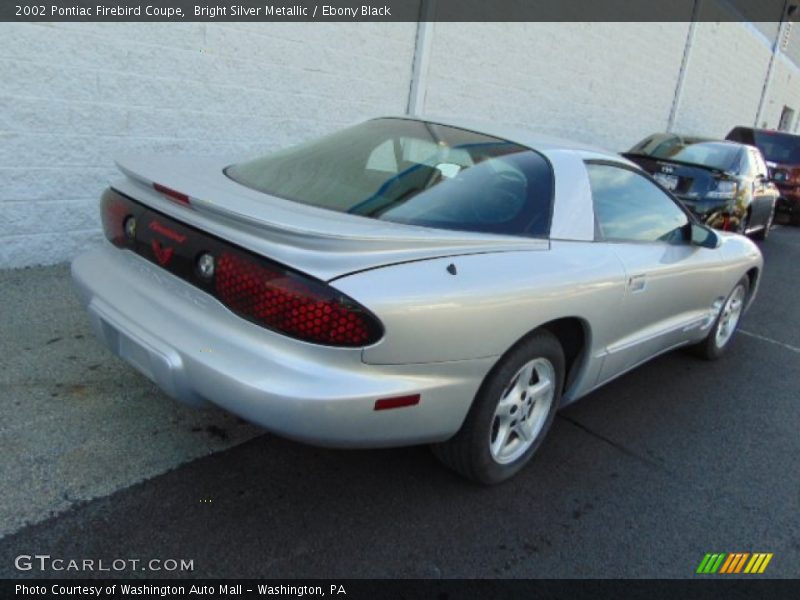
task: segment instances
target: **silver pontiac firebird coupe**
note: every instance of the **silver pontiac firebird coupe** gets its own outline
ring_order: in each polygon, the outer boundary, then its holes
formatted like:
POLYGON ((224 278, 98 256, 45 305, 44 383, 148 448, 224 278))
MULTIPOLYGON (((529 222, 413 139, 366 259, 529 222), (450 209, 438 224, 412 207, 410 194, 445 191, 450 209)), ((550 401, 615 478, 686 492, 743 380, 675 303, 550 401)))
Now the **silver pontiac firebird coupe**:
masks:
POLYGON ((294 148, 236 164, 218 160, 143 158, 119 161, 124 176, 103 194, 100 207, 107 243, 76 258, 71 270, 97 336, 112 350, 176 398, 195 405, 215 404, 283 436, 325 446, 372 447, 429 443, 445 465, 476 481, 496 484, 523 468, 542 442, 558 409, 658 354, 689 344, 708 360, 719 357, 730 344, 740 318, 755 296, 763 263, 759 249, 744 236, 707 229, 636 165, 608 151, 493 126, 402 117, 375 119, 294 148))

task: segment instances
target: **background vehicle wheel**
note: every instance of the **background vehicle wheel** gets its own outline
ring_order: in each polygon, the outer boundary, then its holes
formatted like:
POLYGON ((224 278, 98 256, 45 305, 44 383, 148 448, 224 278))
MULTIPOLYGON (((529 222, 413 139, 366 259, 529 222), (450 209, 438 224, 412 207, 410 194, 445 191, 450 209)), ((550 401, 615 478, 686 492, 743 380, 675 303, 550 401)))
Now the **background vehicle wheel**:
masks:
POLYGON ((433 452, 442 463, 468 478, 484 484, 495 484, 512 477, 529 461, 540 445, 551 425, 560 401, 564 378, 565 362, 563 350, 557 339, 547 331, 538 331, 515 346, 495 365, 482 384, 460 431, 450 440, 432 446, 433 452))
POLYGON ((753 235, 753 238, 757 240, 762 241, 766 240, 769 235, 770 230, 774 221, 775 208, 773 204, 771 212, 763 228, 753 235))
POLYGON ((737 328, 747 301, 750 286, 748 277, 744 277, 739 281, 726 299, 718 316, 707 337, 694 347, 697 354, 708 360, 714 360, 720 357, 729 346, 737 328))

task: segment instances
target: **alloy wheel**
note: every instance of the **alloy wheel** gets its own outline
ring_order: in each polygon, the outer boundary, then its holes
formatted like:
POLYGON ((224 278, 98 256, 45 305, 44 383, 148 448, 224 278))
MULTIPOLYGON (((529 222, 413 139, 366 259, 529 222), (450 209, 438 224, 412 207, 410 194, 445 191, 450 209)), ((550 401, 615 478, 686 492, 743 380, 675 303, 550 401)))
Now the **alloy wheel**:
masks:
POLYGON ((743 310, 745 298, 745 289, 743 285, 738 285, 731 294, 723 307, 720 317, 715 337, 716 344, 718 348, 724 347, 730 340, 737 326, 743 310))
POLYGON ((518 459, 532 446, 545 424, 555 395, 556 375, 554 365, 546 358, 537 358, 524 364, 511 379, 500 398, 496 408, 490 432, 489 446, 492 459, 500 464, 508 464, 518 459))

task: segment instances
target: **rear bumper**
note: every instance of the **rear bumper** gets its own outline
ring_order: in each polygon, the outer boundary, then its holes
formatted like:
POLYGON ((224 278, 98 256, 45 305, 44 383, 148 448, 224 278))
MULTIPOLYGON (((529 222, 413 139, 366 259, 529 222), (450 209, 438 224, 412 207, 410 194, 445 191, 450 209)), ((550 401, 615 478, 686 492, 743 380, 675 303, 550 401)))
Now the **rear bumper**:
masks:
POLYGON ((107 245, 77 257, 72 264, 72 274, 97 337, 116 354, 143 373, 170 396, 196 406, 214 404, 280 435, 323 446, 370 447, 410 445, 445 440, 459 430, 479 385, 496 358, 409 365, 366 365, 361 359, 361 350, 323 347, 290 339, 238 318, 214 298, 130 252, 107 245), (375 400, 420 393, 419 405, 375 412, 375 400))

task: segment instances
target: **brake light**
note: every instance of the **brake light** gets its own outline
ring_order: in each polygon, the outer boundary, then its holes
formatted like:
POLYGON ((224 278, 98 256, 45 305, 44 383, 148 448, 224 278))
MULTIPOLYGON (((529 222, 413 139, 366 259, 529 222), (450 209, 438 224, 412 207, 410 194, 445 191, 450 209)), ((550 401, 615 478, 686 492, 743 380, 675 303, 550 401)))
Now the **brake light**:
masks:
POLYGON ((707 194, 707 198, 718 198, 723 199, 734 198, 738 192, 738 185, 736 181, 730 180, 717 180, 715 189, 710 190, 707 194))
POLYGON ((153 188, 157 191, 183 204, 188 205, 190 204, 189 196, 183 193, 179 192, 167 187, 157 183, 153 183, 153 188))
POLYGON ((131 228, 129 223, 126 229, 126 220, 133 218, 134 209, 132 204, 120 196, 111 192, 111 190, 106 190, 101 199, 101 219, 104 232, 107 239, 117 246, 122 247, 128 244, 129 240, 125 229, 131 230, 135 236, 135 227, 131 228))
POLYGON ((327 285, 275 265, 260 261, 243 253, 226 250, 219 257, 216 264, 215 289, 218 298, 233 311, 268 328, 275 329, 293 337, 309 342, 340 346, 362 346, 375 342, 380 335, 380 327, 376 319, 359 305, 327 285))

